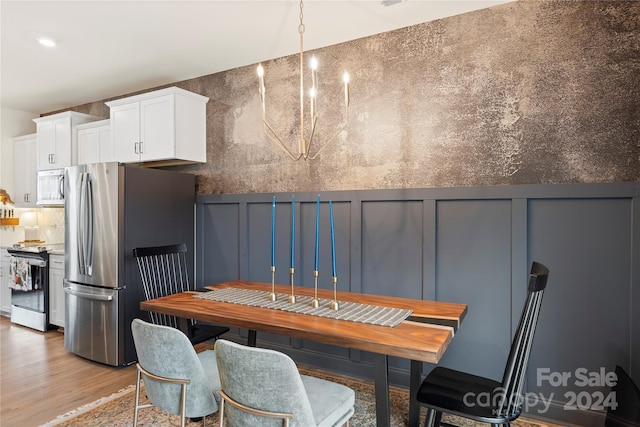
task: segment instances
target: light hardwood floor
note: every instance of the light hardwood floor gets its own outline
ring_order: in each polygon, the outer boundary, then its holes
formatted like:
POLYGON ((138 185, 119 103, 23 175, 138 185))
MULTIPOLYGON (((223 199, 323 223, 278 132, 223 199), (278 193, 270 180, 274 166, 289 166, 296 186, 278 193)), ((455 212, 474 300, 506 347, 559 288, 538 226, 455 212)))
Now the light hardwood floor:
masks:
POLYGON ((0 426, 37 426, 53 419, 57 416, 111 394, 135 383, 136 375, 135 365, 119 368, 111 367, 87 360, 70 353, 64 349, 64 337, 62 332, 54 331, 43 333, 11 323, 8 317, 0 316, 0 426))

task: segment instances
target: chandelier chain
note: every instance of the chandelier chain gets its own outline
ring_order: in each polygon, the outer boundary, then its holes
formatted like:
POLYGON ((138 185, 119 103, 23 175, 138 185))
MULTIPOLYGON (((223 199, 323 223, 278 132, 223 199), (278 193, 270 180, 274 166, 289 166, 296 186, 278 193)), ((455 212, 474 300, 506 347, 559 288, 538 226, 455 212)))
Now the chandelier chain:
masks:
POLYGON ((300 3, 300 8, 299 21, 300 19, 298 30, 301 35, 305 32, 305 27, 303 21, 303 0, 301 0, 300 3))

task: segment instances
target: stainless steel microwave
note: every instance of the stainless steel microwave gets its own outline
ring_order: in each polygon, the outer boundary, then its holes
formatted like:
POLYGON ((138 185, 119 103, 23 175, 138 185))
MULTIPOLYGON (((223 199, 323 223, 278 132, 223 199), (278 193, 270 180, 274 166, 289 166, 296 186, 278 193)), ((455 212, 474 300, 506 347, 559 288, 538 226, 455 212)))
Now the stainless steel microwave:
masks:
POLYGON ((46 206, 64 206, 64 169, 56 169, 54 170, 46 170, 38 171, 37 176, 37 205, 46 206))

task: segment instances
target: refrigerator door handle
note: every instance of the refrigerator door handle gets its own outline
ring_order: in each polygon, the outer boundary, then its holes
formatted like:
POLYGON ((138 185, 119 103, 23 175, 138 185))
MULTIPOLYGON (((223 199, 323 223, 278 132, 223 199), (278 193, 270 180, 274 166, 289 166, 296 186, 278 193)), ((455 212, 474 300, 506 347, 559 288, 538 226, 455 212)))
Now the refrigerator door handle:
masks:
POLYGON ((85 172, 81 174, 80 185, 80 220, 78 221, 79 253, 80 273, 91 276, 93 263, 93 239, 94 235, 93 224, 94 219, 93 204, 93 189, 90 177, 88 173, 85 172))
POLYGON ((80 292, 70 288, 65 287, 64 292, 70 295, 76 296, 89 299, 103 301, 113 301, 113 295, 94 294, 90 293, 80 292))
POLYGON ((80 180, 78 196, 79 196, 78 205, 79 217, 76 225, 77 229, 77 235, 78 237, 77 246, 79 269, 80 274, 86 275, 85 258, 85 245, 86 239, 85 235, 86 209, 85 203, 86 173, 80 173, 80 180))
POLYGON ((86 261, 87 274, 92 275, 93 266, 94 250, 94 220, 93 187, 92 181, 88 173, 87 176, 87 195, 88 217, 88 233, 86 261))

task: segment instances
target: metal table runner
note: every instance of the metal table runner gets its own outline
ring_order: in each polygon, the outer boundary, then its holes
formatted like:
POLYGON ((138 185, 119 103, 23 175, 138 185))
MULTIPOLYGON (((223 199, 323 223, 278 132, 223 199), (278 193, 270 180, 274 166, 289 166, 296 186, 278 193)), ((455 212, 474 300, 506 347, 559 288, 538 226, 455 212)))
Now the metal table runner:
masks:
POLYGON ((196 294, 193 298, 205 299, 217 301, 258 307, 276 309, 291 312, 348 321, 393 327, 399 324, 412 314, 412 310, 363 304, 359 303, 340 301, 340 309, 336 311, 331 309, 332 300, 319 298, 319 307, 315 308, 310 305, 313 297, 296 295, 296 303, 289 303, 287 299, 289 295, 282 293, 277 294, 277 300, 271 302, 268 298, 269 292, 257 290, 244 289, 229 287, 196 294))

